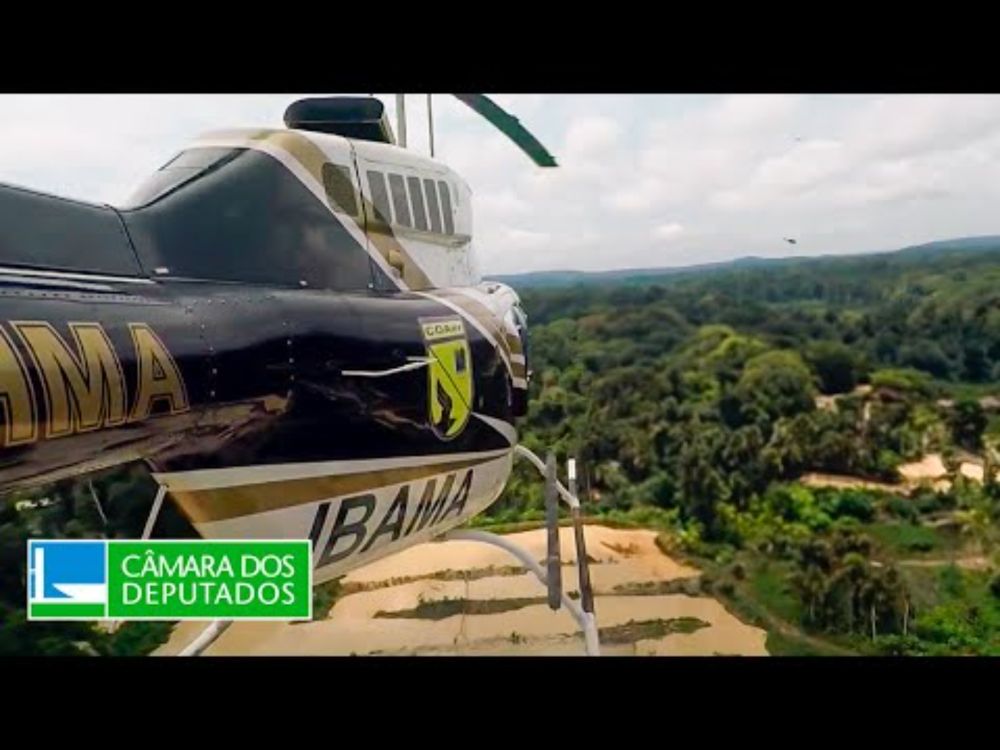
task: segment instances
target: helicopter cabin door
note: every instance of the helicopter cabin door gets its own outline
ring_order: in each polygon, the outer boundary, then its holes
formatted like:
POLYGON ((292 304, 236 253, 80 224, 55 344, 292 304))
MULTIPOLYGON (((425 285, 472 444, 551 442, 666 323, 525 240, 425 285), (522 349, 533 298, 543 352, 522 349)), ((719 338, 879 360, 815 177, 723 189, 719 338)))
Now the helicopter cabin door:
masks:
POLYGON ((461 435, 473 412, 474 392, 472 333, 466 321, 454 310, 419 292, 436 289, 449 277, 441 262, 448 249, 433 244, 434 234, 454 225, 452 221, 445 222, 436 174, 420 164, 407 164, 405 159, 378 161, 359 153, 355 151, 366 211, 366 226, 375 274, 372 292, 362 304, 361 313, 369 354, 374 416, 423 441, 424 446, 453 441, 461 435))

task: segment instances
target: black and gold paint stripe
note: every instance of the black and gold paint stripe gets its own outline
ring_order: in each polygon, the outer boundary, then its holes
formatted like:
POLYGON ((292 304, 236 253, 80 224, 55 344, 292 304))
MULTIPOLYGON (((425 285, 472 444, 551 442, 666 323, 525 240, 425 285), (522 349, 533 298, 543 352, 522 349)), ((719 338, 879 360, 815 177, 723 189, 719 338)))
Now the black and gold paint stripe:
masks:
POLYGON ((484 304, 461 293, 444 289, 436 289, 431 293, 434 298, 445 300, 459 308, 474 319, 493 336, 510 365, 512 374, 516 378, 526 378, 526 368, 523 363, 513 361, 511 354, 524 354, 519 337, 510 334, 494 312, 484 304))
POLYGON ((236 139, 263 142, 281 149, 290 156, 323 188, 329 208, 335 206, 351 218, 389 267, 402 266, 402 280, 411 289, 420 290, 429 289, 434 286, 430 279, 392 232, 388 218, 381 215, 373 205, 346 175, 337 170, 328 170, 324 175, 324 166, 331 163, 325 152, 308 138, 294 131, 272 130, 248 132, 242 131, 222 131, 210 134, 205 138, 236 139), (362 210, 359 212, 336 201, 334 196, 351 193, 362 210), (328 190, 327 182, 331 183, 328 190))
POLYGON ((427 465, 386 469, 331 476, 313 477, 198 490, 169 490, 170 494, 194 524, 229 520, 239 517, 273 511, 333 498, 359 494, 394 485, 412 482, 473 467, 496 460, 503 456, 489 456, 478 458, 427 465))

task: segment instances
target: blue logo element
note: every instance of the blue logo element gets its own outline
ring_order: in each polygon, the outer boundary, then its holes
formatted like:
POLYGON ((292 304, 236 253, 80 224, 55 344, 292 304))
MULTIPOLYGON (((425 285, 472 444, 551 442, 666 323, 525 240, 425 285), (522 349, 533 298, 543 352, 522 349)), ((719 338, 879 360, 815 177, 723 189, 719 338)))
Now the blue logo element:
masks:
POLYGON ((29 619, 41 618, 56 619, 90 619, 103 617, 106 610, 108 595, 106 553, 107 543, 102 540, 60 540, 56 541, 28 540, 28 601, 29 619))

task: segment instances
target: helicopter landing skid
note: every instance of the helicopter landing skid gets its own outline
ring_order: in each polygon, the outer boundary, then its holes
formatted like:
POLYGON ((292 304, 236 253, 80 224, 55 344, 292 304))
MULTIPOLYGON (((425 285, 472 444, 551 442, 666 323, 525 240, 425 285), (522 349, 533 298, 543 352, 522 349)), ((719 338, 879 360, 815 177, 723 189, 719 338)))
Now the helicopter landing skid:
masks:
MULTIPOLYGON (((574 458, 568 461, 569 489, 561 484, 556 475, 555 457, 550 452, 545 463, 525 446, 517 445, 515 455, 528 460, 545 478, 547 545, 546 570, 523 548, 505 537, 485 531, 470 529, 453 530, 443 536, 441 540, 468 541, 479 542, 504 549, 536 576, 549 592, 548 602, 553 611, 565 606, 583 632, 587 656, 600 656, 600 647, 580 505, 576 492, 576 467, 574 458), (580 604, 573 600, 562 588, 558 514, 557 502, 560 498, 569 506, 574 530, 580 594, 580 604)), ((198 656, 220 637, 233 621, 218 620, 213 622, 177 655, 184 656, 198 656)), ((150 531, 160 506, 155 504, 146 531, 150 531)))

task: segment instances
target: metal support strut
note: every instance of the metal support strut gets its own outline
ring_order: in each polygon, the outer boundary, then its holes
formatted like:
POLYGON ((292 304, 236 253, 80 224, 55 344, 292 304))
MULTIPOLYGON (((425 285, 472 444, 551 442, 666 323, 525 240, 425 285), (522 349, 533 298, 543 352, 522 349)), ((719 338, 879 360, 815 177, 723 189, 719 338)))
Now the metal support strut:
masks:
POLYGON ((141 539, 146 540, 150 538, 161 510, 166 493, 166 489, 162 484, 159 487, 142 533, 141 539))
MULTIPOLYGON (((151 538, 152 532, 159 517, 166 494, 166 488, 161 484, 158 489, 145 523, 140 540, 146 540, 151 538)), ((110 623, 110 628, 112 632, 116 631, 121 624, 121 621, 113 620, 110 623)), ((91 481, 89 482, 90 490, 95 503, 101 508, 91 481)))
POLYGON ((569 490, 556 479, 554 457, 550 454, 546 463, 530 450, 520 445, 515 447, 515 455, 526 458, 546 479, 547 545, 547 573, 526 550, 504 537, 480 530, 454 530, 443 537, 449 540, 476 541, 502 548, 519 560, 549 591, 549 605, 555 610, 564 605, 583 631, 587 656, 600 656, 599 632, 597 626, 579 501, 575 493, 576 466, 572 459, 569 464, 569 490), (570 506, 574 528, 581 599, 580 604, 571 599, 561 586, 561 570, 558 517, 554 512, 558 495, 570 506))
MULTIPOLYGON (((476 541, 498 547, 505 550, 513 556, 535 575, 543 585, 547 585, 546 573, 524 548, 499 535, 479 530, 466 529, 450 531, 444 538, 448 540, 465 541, 476 541)), ((563 591, 560 595, 560 601, 575 619, 583 632, 588 656, 600 656, 600 648, 596 622, 592 614, 583 611, 580 606, 563 591)))
POLYGON ((185 657, 190 656, 198 656, 222 634, 232 624, 232 620, 216 620, 209 624, 206 629, 201 632, 198 637, 177 654, 185 657))
POLYGON ((559 533, 558 504, 558 498, 555 485, 556 479, 556 466, 554 454, 549 453, 546 461, 545 480, 545 495, 547 538, 547 570, 546 581, 548 588, 548 603, 551 610, 555 611, 559 610, 562 591, 561 554, 559 533))
MULTIPOLYGON (((189 645, 179 652, 178 656, 195 656, 199 655, 214 642, 231 625, 233 621, 221 620, 215 620, 210 623, 189 645)), ((164 502, 166 494, 166 489, 163 485, 159 487, 146 522, 141 538, 143 540, 150 539, 164 502)))
MULTIPOLYGON (((587 554, 580 507, 578 502, 571 510, 576 546, 582 610, 593 615, 594 611, 593 595, 589 572, 589 559, 587 554)), ((571 496, 576 497, 576 459, 568 459, 568 470, 569 492, 571 496)))
MULTIPOLYGON (((576 463, 574 459, 569 459, 568 468, 570 490, 563 486, 557 479, 553 479, 554 486, 559 495, 569 506, 573 525, 577 551, 577 560, 582 604, 584 611, 592 615, 594 614, 594 608, 592 588, 589 573, 588 559, 582 521, 582 515, 579 501, 576 492, 576 463)), ((546 465, 535 453, 519 444, 515 449, 515 455, 525 458, 544 475, 546 474, 546 465)))

